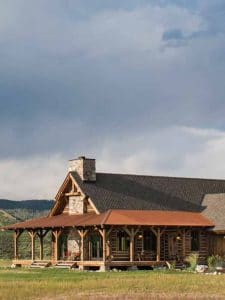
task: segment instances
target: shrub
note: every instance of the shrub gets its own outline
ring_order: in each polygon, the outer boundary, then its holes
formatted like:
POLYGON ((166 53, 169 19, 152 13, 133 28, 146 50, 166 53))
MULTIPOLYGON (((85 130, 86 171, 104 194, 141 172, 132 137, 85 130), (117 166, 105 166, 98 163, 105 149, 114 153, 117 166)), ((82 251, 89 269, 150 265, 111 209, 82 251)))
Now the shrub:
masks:
POLYGON ((195 270, 198 262, 199 255, 197 253, 193 253, 191 254, 186 258, 186 262, 190 263, 189 264, 189 269, 193 271, 195 270))
POLYGON ((224 261, 222 257, 218 255, 211 255, 213 256, 209 256, 207 260, 207 263, 210 270, 214 270, 218 267, 223 267, 224 265, 224 261))

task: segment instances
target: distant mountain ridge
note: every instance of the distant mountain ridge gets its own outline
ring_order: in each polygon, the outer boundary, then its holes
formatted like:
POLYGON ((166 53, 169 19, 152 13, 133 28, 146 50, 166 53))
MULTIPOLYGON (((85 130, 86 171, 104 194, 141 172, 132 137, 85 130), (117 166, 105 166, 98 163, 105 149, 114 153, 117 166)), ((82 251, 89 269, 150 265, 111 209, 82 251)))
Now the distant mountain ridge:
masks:
MULTIPOLYGON (((20 222, 25 220, 48 215, 48 214, 54 203, 54 200, 27 200, 19 201, 4 199, 0 199, 0 228, 6 225, 15 223, 20 222)), ((0 231, 0 259, 13 258, 13 232, 5 231, 0 231)), ((30 259, 30 242, 31 244, 30 238, 27 232, 26 232, 21 236, 20 241, 22 238, 21 246, 20 244, 21 253, 23 253, 26 258, 30 259)), ((47 240, 51 241, 51 237, 47 237, 47 240)), ((47 251, 50 251, 50 246, 47 251)))
POLYGON ((54 201, 52 200, 23 200, 19 201, 4 199, 0 199, 0 209, 6 210, 17 209, 23 209, 43 211, 44 210, 49 210, 52 208, 54 201))

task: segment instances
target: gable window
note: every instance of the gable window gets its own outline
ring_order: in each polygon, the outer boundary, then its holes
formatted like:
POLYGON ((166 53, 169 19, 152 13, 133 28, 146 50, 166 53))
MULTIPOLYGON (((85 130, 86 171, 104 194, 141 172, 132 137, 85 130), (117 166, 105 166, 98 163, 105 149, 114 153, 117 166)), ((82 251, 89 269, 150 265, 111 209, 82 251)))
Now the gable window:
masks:
POLYGON ((119 231, 117 234, 117 250, 120 251, 127 251, 129 248, 130 241, 128 236, 126 232, 122 231, 119 231))
POLYGON ((148 251, 156 251, 157 243, 155 234, 150 230, 144 230, 143 235, 143 250, 148 251))
POLYGON ((200 240, 199 231, 195 230, 194 229, 191 233, 191 251, 199 251, 200 247, 200 240))

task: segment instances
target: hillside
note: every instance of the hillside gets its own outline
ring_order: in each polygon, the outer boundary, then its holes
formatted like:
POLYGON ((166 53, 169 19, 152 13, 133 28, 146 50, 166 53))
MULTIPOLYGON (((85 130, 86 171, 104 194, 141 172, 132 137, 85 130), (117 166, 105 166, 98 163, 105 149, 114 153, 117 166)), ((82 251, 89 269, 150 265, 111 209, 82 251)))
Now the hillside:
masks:
MULTIPOLYGON (((47 214, 53 205, 54 201, 52 200, 27 200, 19 201, 3 199, 0 199, 0 210, 6 212, 14 218, 16 223, 17 222, 22 221, 47 214)), ((1 219, 0 218, 0 227, 2 223, 1 219)), ((6 219, 6 224, 8 224, 7 221, 6 219)), ((11 223, 10 219, 9 222, 11 223)))
POLYGON ((7 212, 3 210, 0 210, 0 226, 2 226, 15 223, 16 221, 17 223, 17 219, 13 216, 11 215, 7 212))
POLYGON ((0 199, 0 209, 23 209, 38 210, 40 211, 45 210, 49 210, 52 206, 54 202, 53 200, 25 200, 19 201, 4 199, 0 199))
MULTIPOLYGON (((29 200, 17 201, 4 199, 0 199, 0 227, 29 219, 40 216, 47 215, 49 211, 53 205, 54 201, 50 200, 29 200)), ((13 258, 13 232, 0 231, 0 259, 9 258, 13 258)), ((30 240, 28 235, 25 232, 20 238, 22 242, 21 245, 21 251, 25 257, 23 258, 28 258, 30 255, 29 250, 30 252, 30 240)))

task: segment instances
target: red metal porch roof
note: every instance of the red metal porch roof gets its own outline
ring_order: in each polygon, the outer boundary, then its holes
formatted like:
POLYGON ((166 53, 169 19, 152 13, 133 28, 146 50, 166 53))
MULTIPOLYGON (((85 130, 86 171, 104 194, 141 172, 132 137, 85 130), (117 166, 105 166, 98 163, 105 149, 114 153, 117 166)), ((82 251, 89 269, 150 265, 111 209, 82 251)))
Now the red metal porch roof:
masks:
POLYGON ((200 213, 196 212, 172 211, 146 210, 107 210, 109 211, 99 214, 69 215, 63 214, 55 216, 38 218, 15 224, 3 227, 3 229, 9 230, 22 229, 54 228, 65 227, 81 227, 97 225, 121 225, 154 226, 167 226, 208 227, 212 227, 214 226, 213 222, 208 219, 200 213))

